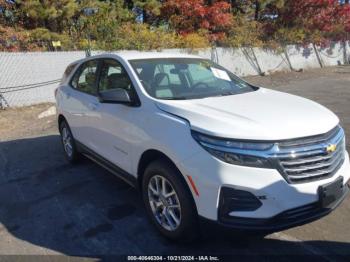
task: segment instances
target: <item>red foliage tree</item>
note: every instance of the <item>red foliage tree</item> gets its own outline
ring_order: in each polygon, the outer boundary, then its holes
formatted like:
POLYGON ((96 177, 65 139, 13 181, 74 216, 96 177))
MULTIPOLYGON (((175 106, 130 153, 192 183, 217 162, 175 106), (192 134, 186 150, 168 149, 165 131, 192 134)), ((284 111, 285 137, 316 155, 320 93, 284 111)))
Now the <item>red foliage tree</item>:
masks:
POLYGON ((338 13, 342 20, 342 21, 344 24, 345 31, 348 33, 350 33, 350 4, 348 0, 346 3, 347 4, 344 4, 339 7, 338 8, 338 13))
POLYGON ((231 5, 224 1, 216 1, 211 4, 207 4, 202 0, 168 0, 163 5, 161 9, 161 13, 164 18, 169 21, 170 25, 180 34, 186 34, 205 30, 208 32, 210 40, 214 41, 222 39, 225 35, 225 31, 233 24, 233 17, 230 11, 231 5))
POLYGON ((279 21, 284 27, 289 28, 295 27, 303 29, 307 34, 306 40, 312 41, 316 34, 320 42, 326 42, 329 40, 342 40, 346 36, 345 32, 350 30, 350 5, 343 5, 337 0, 290 0, 285 2, 284 6, 280 13, 279 21))

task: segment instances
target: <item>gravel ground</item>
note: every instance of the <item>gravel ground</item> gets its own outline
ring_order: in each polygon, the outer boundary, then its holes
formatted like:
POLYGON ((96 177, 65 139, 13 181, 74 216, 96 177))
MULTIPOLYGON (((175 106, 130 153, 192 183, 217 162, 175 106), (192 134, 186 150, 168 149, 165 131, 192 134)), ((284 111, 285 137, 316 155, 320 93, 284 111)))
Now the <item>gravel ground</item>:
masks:
POLYGON ((53 134, 57 132, 56 116, 52 116, 44 118, 39 119, 38 115, 43 112, 50 108, 53 104, 47 103, 33 106, 5 109, 7 110, 0 110, 0 141, 13 140, 17 138, 27 137, 47 134, 49 133, 53 134))
MULTIPOLYGON (((320 220, 304 226, 273 234, 262 239, 250 237, 230 238, 218 236, 191 244, 181 244, 170 242, 159 236, 146 219, 140 198, 135 190, 89 160, 84 160, 76 166, 69 165, 64 159, 58 136, 55 116, 38 119, 39 114, 49 108, 50 103, 36 106, 0 111, 0 255, 60 255, 92 258, 104 255, 148 255, 169 254, 226 255, 238 258, 245 258, 250 261, 260 259, 273 260, 316 259, 320 261, 350 261, 350 198, 346 199, 340 207, 330 215, 320 220)), ((350 136, 350 67, 335 67, 298 73, 281 73, 263 77, 247 77, 247 80, 258 85, 299 95, 315 100, 336 112, 340 117, 348 137, 350 136)), ((26 259, 31 258, 35 260, 39 257, 20 256, 8 258, 26 259)), ((58 256, 57 259, 67 259, 63 256, 58 256)), ((113 259, 125 257, 104 257, 113 259)), ((40 258, 49 258, 53 256, 45 256, 40 258)))

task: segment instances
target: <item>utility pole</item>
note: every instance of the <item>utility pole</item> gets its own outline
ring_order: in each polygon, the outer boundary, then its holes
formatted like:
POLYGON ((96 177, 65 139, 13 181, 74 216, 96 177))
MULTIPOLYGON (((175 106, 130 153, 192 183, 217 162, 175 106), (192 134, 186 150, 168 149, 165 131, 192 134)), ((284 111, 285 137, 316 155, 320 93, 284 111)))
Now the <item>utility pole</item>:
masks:
MULTIPOLYGON (((85 49, 86 57, 90 57, 91 55, 91 33, 89 29, 88 30, 87 35, 88 47, 86 51, 85 49)), ((84 8, 83 11, 86 16, 92 16, 98 13, 98 8, 93 8, 89 7, 91 8, 84 8)))

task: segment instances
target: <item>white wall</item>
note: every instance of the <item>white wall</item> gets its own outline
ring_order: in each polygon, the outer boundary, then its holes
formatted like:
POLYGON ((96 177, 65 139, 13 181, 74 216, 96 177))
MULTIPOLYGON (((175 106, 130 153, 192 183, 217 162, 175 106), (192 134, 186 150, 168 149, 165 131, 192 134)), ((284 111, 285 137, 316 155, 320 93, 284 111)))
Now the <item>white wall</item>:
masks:
MULTIPOLYGON (((67 65, 74 61, 85 57, 85 52, 81 51, 75 52, 43 52, 21 53, 10 53, 0 52, 0 96, 0 106, 19 106, 28 105, 45 102, 54 102, 54 90, 57 86, 57 83, 35 88, 11 92, 5 92, 15 89, 3 89, 8 87, 25 85, 60 79, 67 65)), ((261 71, 267 74, 277 71, 290 71, 290 67, 284 54, 258 48, 250 49, 215 48, 196 51, 198 55, 212 60, 227 68, 233 72, 240 76, 255 75, 259 74, 258 64, 260 67, 261 71)), ((289 58, 294 69, 301 69, 319 68, 320 66, 312 45, 307 47, 289 46, 287 47, 289 58)), ((335 43, 331 47, 323 49, 319 48, 319 52, 322 62, 325 66, 332 66, 343 62, 343 46, 339 43, 335 43)), ((180 49, 170 49, 163 52, 182 53, 186 53, 190 50, 180 49)), ((350 51, 349 42, 347 45, 347 52, 349 57, 350 51)))

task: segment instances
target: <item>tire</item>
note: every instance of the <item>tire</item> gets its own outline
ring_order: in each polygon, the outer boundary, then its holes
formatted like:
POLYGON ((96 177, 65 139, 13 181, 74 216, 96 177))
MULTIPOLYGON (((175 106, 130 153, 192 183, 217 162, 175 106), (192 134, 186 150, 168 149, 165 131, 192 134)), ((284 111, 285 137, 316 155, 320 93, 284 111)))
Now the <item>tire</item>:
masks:
POLYGON ((62 144, 65 157, 70 163, 75 163, 79 160, 80 154, 77 150, 76 144, 70 128, 68 124, 64 119, 60 124, 59 129, 61 137, 61 142, 62 144))
POLYGON ((161 159, 153 162, 147 167, 143 175, 142 188, 142 194, 147 214, 151 221, 162 235, 169 239, 185 242, 190 242, 196 239, 199 235, 198 216, 195 204, 191 193, 182 175, 173 164, 161 159), (161 195, 156 193, 162 191, 163 185, 165 185, 166 193, 161 195), (156 184, 157 182, 159 186, 162 184, 157 192, 156 184), (171 194, 173 188, 175 194, 171 194), (163 197, 167 195, 172 195, 168 197, 163 197), (175 218, 177 218, 178 223, 177 224, 175 218), (181 208, 176 208, 177 205, 181 208), (161 183, 165 180, 164 184, 161 183))

